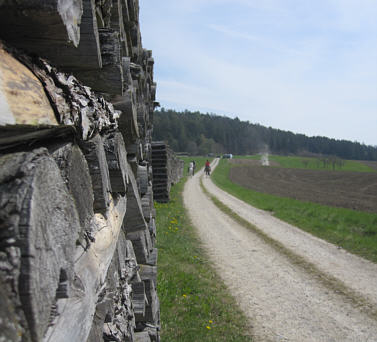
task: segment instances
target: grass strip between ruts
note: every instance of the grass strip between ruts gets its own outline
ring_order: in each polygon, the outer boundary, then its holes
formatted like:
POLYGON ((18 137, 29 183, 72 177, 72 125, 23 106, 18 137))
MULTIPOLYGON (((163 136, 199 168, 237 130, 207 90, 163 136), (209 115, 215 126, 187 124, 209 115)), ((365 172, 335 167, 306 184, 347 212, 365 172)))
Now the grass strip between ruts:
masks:
POLYGON ((242 226, 248 229, 258 236, 263 241, 284 256, 293 264, 299 267, 304 271, 313 275, 317 281, 337 294, 346 298, 353 306, 366 313, 370 317, 375 320, 377 320, 377 308, 369 303, 362 295, 346 286, 342 281, 320 270, 317 266, 283 245, 282 243, 272 238, 257 227, 240 216, 217 198, 208 192, 209 191, 205 188, 201 178, 200 185, 203 191, 220 210, 242 226))
POLYGON ((223 341, 232 342, 248 342, 252 341, 250 323, 239 308, 209 261, 189 218, 184 209, 182 195, 185 179, 172 187, 169 203, 163 204, 155 202, 157 213, 157 246, 159 250, 158 265, 158 293, 161 305, 161 340, 168 342, 192 342, 196 341, 207 342, 223 341))

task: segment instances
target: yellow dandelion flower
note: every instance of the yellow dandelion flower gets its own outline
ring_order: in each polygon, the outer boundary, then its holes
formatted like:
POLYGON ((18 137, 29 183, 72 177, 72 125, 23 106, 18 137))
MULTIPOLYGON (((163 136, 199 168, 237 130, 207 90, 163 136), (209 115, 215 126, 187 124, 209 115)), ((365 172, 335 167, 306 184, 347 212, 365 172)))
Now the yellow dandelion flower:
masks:
POLYGON ((214 322, 211 320, 209 320, 209 323, 212 324, 214 322))
POLYGON ((188 296, 185 294, 183 294, 183 297, 186 298, 188 296))
POLYGON ((206 327, 209 331, 211 328, 210 326, 206 326, 206 327))

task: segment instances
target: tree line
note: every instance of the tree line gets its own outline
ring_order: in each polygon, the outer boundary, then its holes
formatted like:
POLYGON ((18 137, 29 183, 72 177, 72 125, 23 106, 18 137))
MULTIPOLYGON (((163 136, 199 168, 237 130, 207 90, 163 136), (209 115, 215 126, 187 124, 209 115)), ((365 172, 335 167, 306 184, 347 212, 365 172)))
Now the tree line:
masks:
POLYGON ((193 155, 205 155, 209 153, 219 154, 228 153, 243 155, 254 154, 260 152, 268 152, 277 154, 314 155, 333 155, 344 159, 365 160, 377 160, 377 146, 371 146, 345 140, 338 140, 320 136, 310 137, 304 135, 251 123, 247 121, 243 121, 213 114, 203 114, 199 112, 191 112, 187 110, 183 112, 163 108, 154 112, 154 123, 153 140, 159 140, 167 142, 175 152, 186 152, 193 155))

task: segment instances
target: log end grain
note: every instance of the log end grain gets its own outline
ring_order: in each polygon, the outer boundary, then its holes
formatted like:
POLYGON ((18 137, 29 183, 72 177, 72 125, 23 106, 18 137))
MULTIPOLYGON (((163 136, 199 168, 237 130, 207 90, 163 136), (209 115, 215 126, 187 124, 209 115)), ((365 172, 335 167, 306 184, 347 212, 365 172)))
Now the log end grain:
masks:
POLYGON ((73 258, 76 242, 80 229, 79 219, 75 206, 53 158, 49 156, 46 149, 40 149, 32 152, 7 155, 0 158, 0 201, 1 205, 0 212, 2 227, 7 227, 4 233, 11 236, 7 240, 21 248, 21 267, 19 281, 19 294, 24 312, 34 340, 40 340, 47 328, 49 321, 51 308, 56 301, 57 291, 62 280, 61 274, 64 269, 65 278, 72 278, 73 258))

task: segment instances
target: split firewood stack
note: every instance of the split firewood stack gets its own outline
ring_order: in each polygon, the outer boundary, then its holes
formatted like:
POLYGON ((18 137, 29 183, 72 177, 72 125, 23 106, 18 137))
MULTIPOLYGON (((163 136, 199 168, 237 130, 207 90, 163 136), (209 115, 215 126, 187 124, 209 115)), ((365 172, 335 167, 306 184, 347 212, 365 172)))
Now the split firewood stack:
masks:
POLYGON ((151 51, 143 49, 141 42, 138 0, 1 0, 0 6, 0 341, 78 341, 136 341, 140 342, 159 341, 159 303, 157 295, 157 265, 156 232, 151 160, 152 156, 152 118, 155 102, 156 85, 153 80, 153 60, 151 51))
POLYGON ((170 190, 172 185, 176 183, 182 178, 183 174, 184 162, 178 158, 171 148, 164 142, 152 142, 152 156, 153 178, 153 192, 154 200, 161 203, 169 202, 170 198, 170 190))

